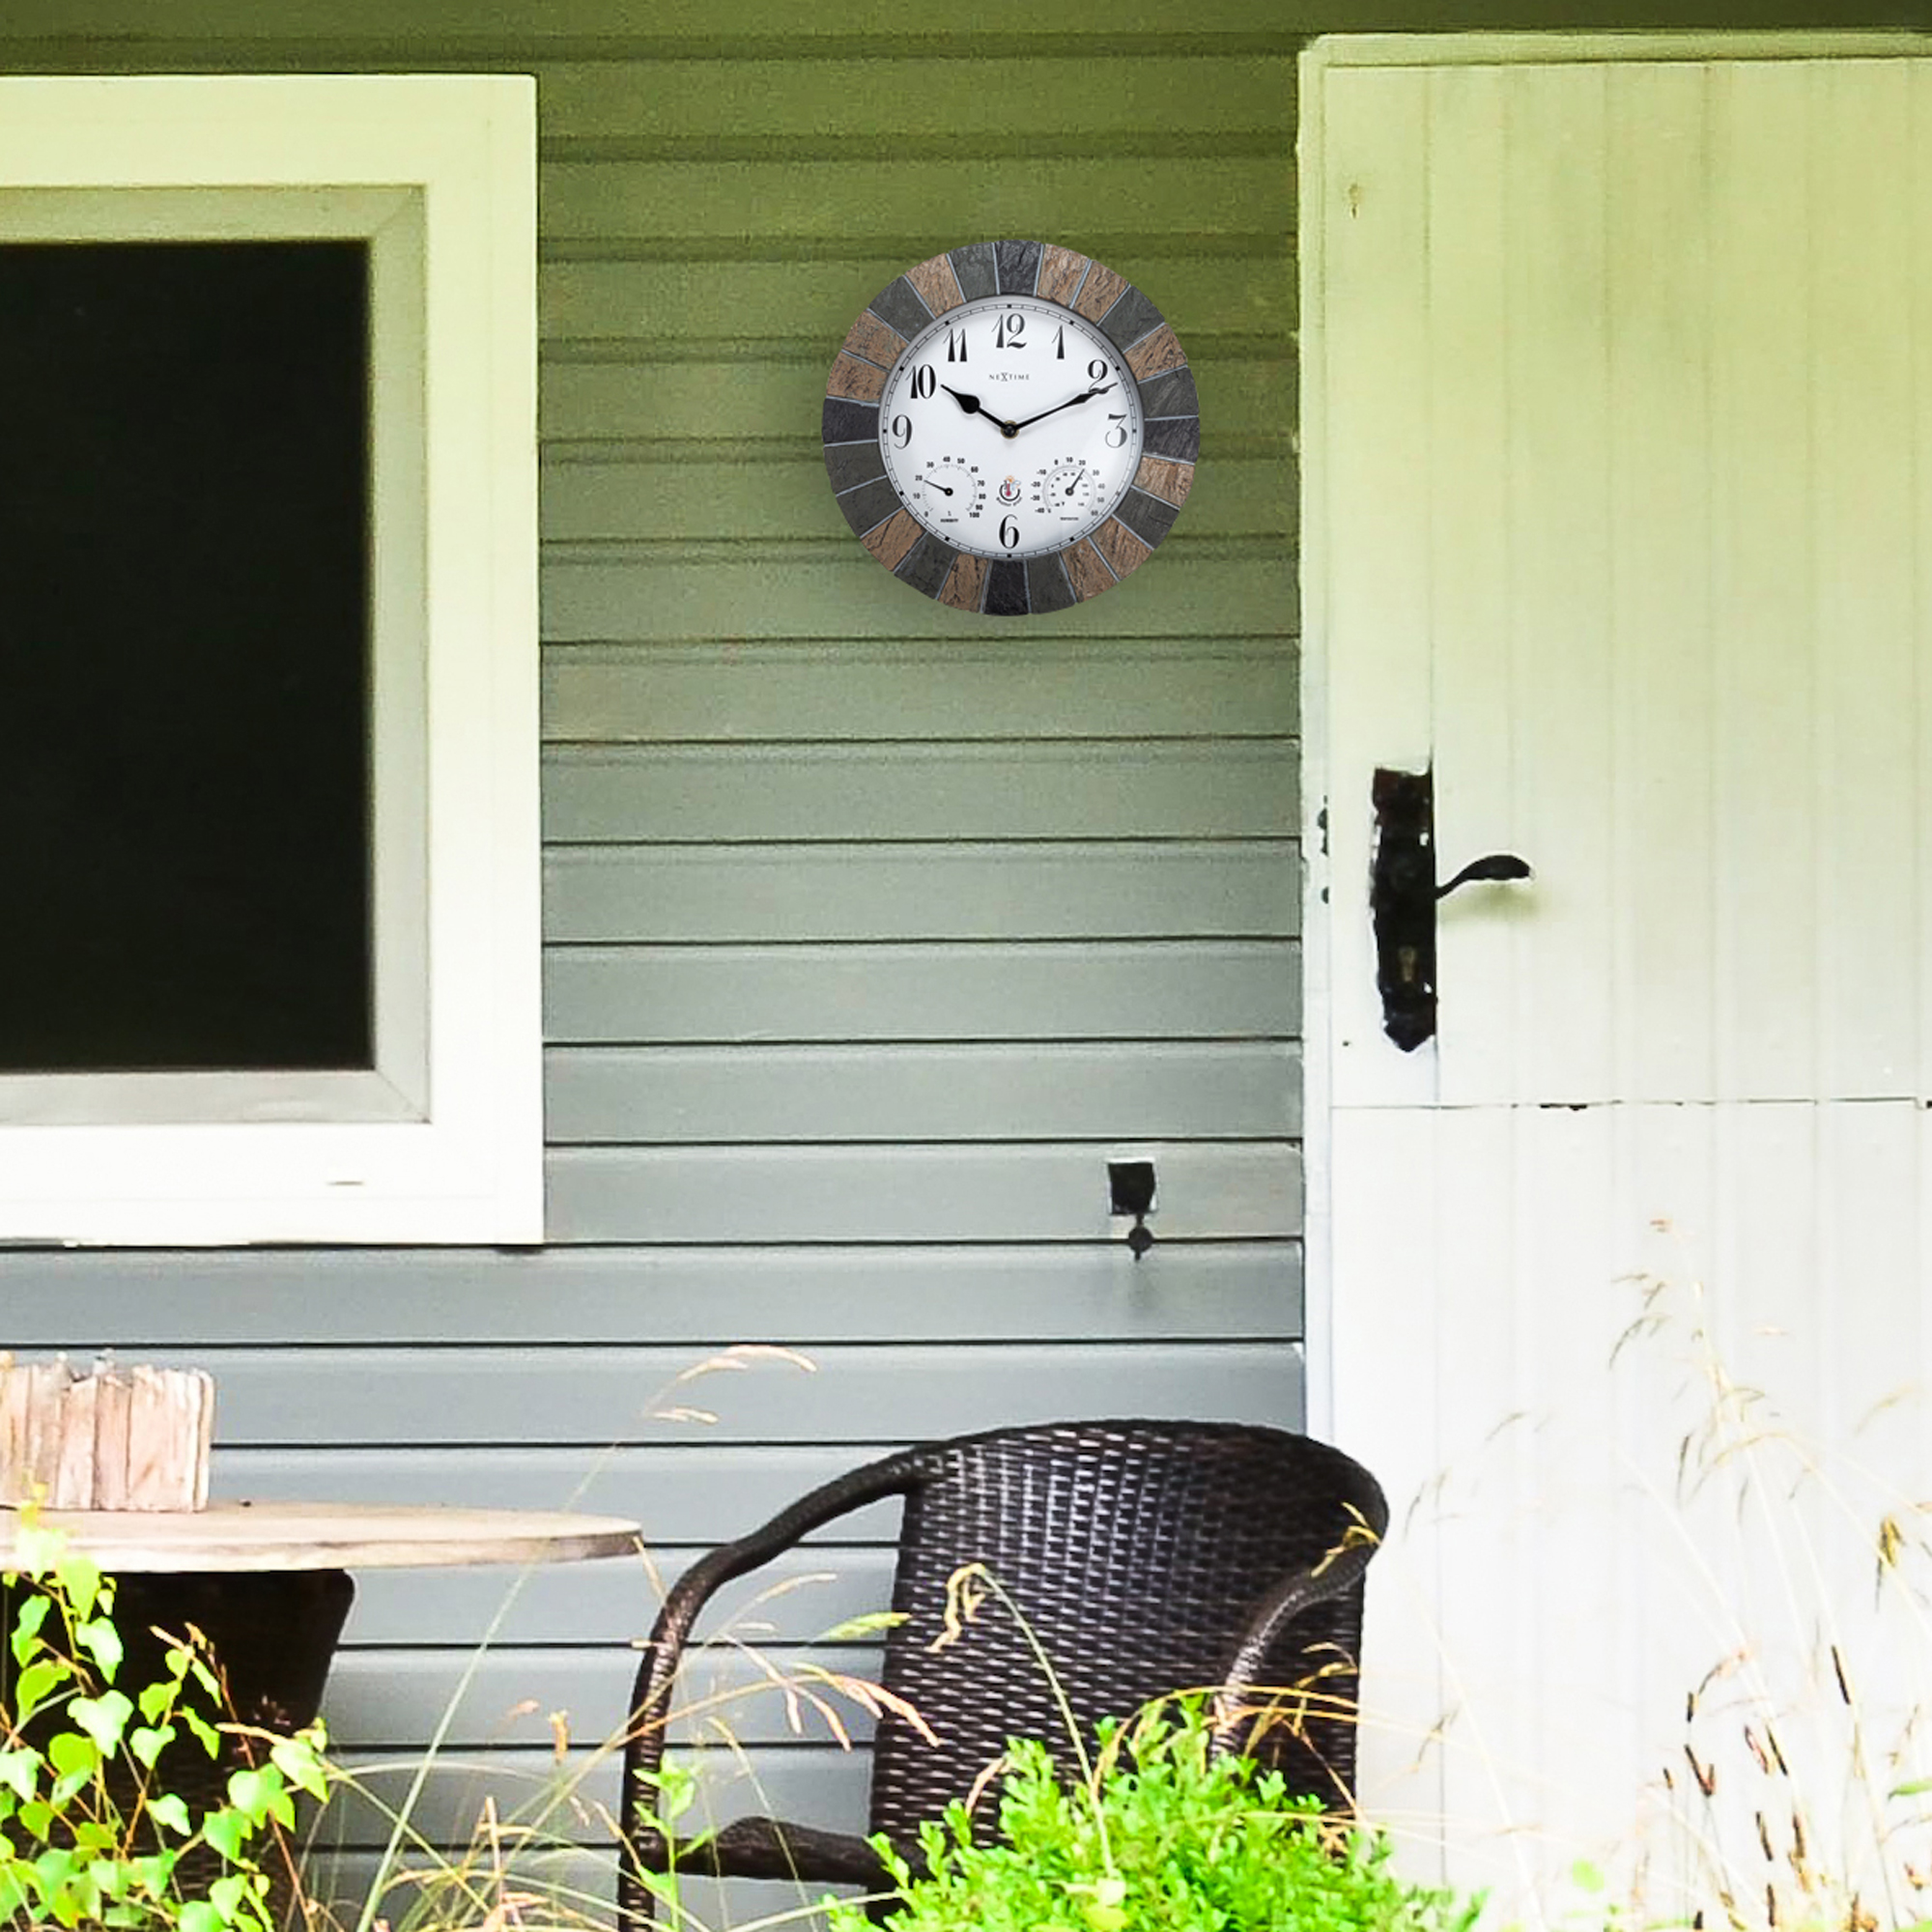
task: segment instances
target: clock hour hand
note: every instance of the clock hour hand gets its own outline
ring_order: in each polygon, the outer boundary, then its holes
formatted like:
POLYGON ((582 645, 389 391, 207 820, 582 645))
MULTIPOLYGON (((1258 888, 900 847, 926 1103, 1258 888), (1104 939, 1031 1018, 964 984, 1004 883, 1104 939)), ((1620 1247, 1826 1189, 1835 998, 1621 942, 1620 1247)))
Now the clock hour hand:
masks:
POLYGON ((965 414, 983 414, 988 421, 997 426, 1005 437, 1010 438, 1016 434, 1018 426, 997 416, 983 406, 976 395, 958 391, 948 384, 941 384, 942 387, 956 400, 965 414))
POLYGON ((1008 435, 1067 408, 1090 401, 1115 386, 1112 382, 1098 385, 1033 416, 1022 419, 1008 430, 1008 435))

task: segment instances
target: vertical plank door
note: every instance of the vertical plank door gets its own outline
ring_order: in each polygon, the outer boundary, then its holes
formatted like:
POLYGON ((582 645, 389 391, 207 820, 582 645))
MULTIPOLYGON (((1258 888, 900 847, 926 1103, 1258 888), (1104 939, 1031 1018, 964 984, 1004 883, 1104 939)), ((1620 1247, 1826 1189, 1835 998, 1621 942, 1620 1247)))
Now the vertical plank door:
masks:
MULTIPOLYGON (((1816 43, 1514 40, 1319 42, 1305 59, 1302 146, 1311 871, 1311 1265, 1327 1342, 1316 1341, 1317 1417, 1389 1486, 1397 1524, 1372 1586, 1366 1801, 1427 1839, 1446 1833, 1462 1873, 1549 1896, 1573 1862, 1652 1847, 1650 1910, 1702 1855, 1658 1849, 1686 1804, 1689 1693, 1743 1695, 1743 1658, 1790 1670, 1793 1704, 1872 1611, 1884 1504, 1927 1494, 1923 1380, 1932 834, 1924 784, 1932 691, 1932 64, 1879 44, 1829 55, 1816 43), (1437 877, 1495 849, 1522 854, 1533 880, 1470 886, 1437 906, 1438 1036, 1407 1054, 1383 1036, 1369 907, 1377 767, 1433 774, 1437 877), (1801 1437, 1855 1453, 1875 1486, 1827 1494, 1791 1445, 1801 1437), (1752 1440, 1709 1468, 1709 1423, 1746 1414, 1752 1440)), ((1899 1659, 1869 1630, 1871 1695, 1891 1696, 1899 1659)), ((1740 1705, 1730 1794, 1750 1789, 1740 1705)))

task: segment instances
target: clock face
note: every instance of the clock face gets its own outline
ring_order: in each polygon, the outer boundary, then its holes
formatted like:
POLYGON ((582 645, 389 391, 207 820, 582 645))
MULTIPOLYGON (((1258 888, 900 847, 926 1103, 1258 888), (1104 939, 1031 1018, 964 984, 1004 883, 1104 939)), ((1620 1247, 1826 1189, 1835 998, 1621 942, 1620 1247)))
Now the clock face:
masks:
POLYGON ((828 382, 823 431, 827 469, 841 511, 871 554, 905 582, 952 608, 988 614, 1037 614, 1068 608, 1119 582, 1164 539, 1190 489, 1199 447, 1199 409, 1191 372, 1174 332, 1140 290, 1088 256, 1038 241, 970 243, 916 266, 877 295, 848 334, 828 382))
POLYGON ((1144 439, 1138 385, 1122 355, 1098 328, 1068 309, 1035 298, 992 297, 947 311, 910 343, 888 374, 881 398, 879 442, 886 474, 905 507, 925 529, 970 555, 1022 560, 1064 550, 1102 525, 1120 502, 1139 467, 1144 439))

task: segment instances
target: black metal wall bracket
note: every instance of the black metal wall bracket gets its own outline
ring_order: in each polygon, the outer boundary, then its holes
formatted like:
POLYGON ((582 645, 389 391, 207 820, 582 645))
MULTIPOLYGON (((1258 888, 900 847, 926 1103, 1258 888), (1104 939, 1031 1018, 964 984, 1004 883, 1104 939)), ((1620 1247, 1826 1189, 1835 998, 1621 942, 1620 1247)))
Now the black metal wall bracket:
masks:
POLYGON ((1124 1239, 1137 1264, 1154 1243, 1154 1236, 1146 1225, 1146 1217, 1152 1209, 1155 1193, 1155 1173, 1152 1161, 1128 1160, 1108 1162, 1110 1212, 1113 1216, 1131 1216, 1134 1223, 1124 1239))
POLYGON ((1436 884, 1433 812, 1433 773, 1377 768, 1371 784, 1376 833, 1372 869, 1371 907, 1377 950, 1377 984, 1382 1003, 1385 1034, 1404 1052, 1413 1051, 1436 1032, 1435 902, 1467 882, 1529 879, 1532 867, 1516 855, 1495 852, 1473 861, 1441 885, 1436 884))

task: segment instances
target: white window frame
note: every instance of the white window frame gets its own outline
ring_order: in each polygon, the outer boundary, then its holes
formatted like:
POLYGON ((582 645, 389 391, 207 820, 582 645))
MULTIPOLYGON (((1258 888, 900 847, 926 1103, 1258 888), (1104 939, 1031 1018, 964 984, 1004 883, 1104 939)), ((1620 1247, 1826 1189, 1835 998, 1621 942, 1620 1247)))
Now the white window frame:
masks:
POLYGON ((0 79, 0 241, 363 238, 370 248, 371 415, 373 1071, 16 1074, 0 1078, 0 1241, 183 1246, 260 1242, 527 1243, 542 1239, 542 1157, 536 539, 535 103, 529 75, 0 79))

